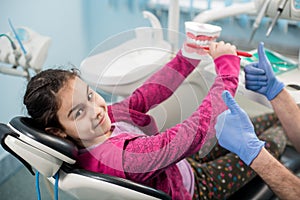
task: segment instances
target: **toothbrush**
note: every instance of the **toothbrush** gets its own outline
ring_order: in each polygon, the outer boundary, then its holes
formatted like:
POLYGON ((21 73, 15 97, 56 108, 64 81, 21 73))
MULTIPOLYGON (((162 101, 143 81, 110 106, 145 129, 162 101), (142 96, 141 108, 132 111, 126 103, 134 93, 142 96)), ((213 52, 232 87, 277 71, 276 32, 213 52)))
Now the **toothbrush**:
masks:
MULTIPOLYGON (((251 54, 247 52, 237 50, 236 52, 238 56, 248 57, 252 57, 252 54, 251 54)), ((189 46, 193 48, 201 48, 205 50, 209 50, 209 47, 207 46, 199 46, 194 44, 188 43, 187 46, 189 46)))

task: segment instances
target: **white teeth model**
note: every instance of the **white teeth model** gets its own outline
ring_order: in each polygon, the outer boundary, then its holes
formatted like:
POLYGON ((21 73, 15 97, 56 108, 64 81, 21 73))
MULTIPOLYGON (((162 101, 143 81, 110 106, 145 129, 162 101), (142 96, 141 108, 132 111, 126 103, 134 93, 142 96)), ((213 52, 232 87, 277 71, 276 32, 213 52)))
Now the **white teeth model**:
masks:
POLYGON ((187 21, 189 22, 185 22, 185 30, 187 37, 187 42, 192 42, 193 44, 200 45, 207 45, 211 42, 216 40, 220 35, 222 28, 218 26, 209 24, 193 22, 191 21, 187 21))
POLYGON ((220 35, 222 29, 221 27, 209 24, 200 23, 189 21, 185 23, 185 31, 187 38, 186 37, 186 42, 187 46, 185 46, 183 53, 187 56, 191 58, 198 59, 203 59, 203 56, 205 56, 208 54, 200 47, 204 46, 208 46, 210 42, 215 41, 220 35))

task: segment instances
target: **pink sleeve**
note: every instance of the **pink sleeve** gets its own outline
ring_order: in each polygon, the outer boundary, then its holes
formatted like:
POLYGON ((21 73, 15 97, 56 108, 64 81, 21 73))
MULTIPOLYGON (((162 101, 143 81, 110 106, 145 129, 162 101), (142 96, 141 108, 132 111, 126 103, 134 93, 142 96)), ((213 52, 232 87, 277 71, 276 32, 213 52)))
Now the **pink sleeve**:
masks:
POLYGON ((207 132, 214 132, 214 126, 218 115, 222 112, 227 109, 226 105, 223 103, 221 95, 224 90, 229 90, 233 96, 235 94, 238 84, 238 74, 240 66, 240 59, 235 56, 223 56, 215 62, 219 71, 214 83, 199 107, 197 109, 191 116, 181 123, 157 135, 137 138, 131 141, 129 141, 125 149, 124 158, 124 168, 127 175, 133 180, 140 181, 144 181, 154 176, 159 171, 198 151, 199 151, 206 139, 207 132))
POLYGON ((183 57, 181 51, 179 51, 176 56, 161 69, 155 73, 144 82, 143 85, 136 89, 133 94, 120 103, 124 106, 130 109, 145 113, 172 95, 173 93, 180 85, 184 80, 195 68, 199 64, 199 60, 190 59, 183 57))

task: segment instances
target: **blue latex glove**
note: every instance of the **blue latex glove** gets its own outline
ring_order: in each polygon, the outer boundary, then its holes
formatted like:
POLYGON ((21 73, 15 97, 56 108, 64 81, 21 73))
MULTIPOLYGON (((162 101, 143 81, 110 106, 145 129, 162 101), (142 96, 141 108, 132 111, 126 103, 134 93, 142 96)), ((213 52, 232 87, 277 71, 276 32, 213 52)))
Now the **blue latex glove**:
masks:
POLYGON ((265 142, 259 140, 254 131, 254 128, 248 116, 243 109, 241 109, 237 103, 228 91, 224 91, 222 95, 223 100, 229 109, 225 111, 218 116, 216 125, 215 126, 216 132, 216 136, 219 141, 220 145, 230 151, 238 155, 247 165, 251 164, 261 150, 265 143, 265 142))
POLYGON ((276 78, 271 66, 270 62, 267 57, 264 50, 264 44, 265 43, 261 42, 258 47, 258 50, 259 62, 246 65, 244 71, 245 71, 246 87, 248 89, 257 92, 266 96, 268 100, 271 100, 275 98, 280 91, 284 88, 284 84, 281 82, 276 78))

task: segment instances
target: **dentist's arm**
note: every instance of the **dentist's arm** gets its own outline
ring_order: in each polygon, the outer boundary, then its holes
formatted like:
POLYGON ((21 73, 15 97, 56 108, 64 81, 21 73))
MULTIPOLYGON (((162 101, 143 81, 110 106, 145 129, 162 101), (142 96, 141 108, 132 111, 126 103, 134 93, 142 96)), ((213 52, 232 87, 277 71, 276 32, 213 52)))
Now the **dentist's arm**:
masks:
POLYGON ((218 116, 216 127, 216 135, 221 146, 236 154, 260 176, 270 187, 280 199, 289 199, 293 200, 300 196, 300 179, 294 175, 271 155, 264 147, 264 143, 257 138, 252 124, 246 113, 241 109, 233 98, 226 90, 222 96, 224 101, 229 109, 218 116))
POLYGON ((286 89, 283 89, 274 99, 270 101, 272 106, 283 126, 286 133, 286 134, 291 142, 298 152, 300 152, 300 112, 299 108, 292 97, 288 92, 286 89))
POLYGON ((277 79, 273 71, 270 63, 265 53, 263 43, 260 43, 258 49, 259 62, 250 64, 245 67, 245 71, 246 87, 248 89, 264 95, 271 103, 273 108, 281 122, 285 130, 288 137, 293 144, 299 153, 300 151, 300 111, 294 100, 290 95, 284 88, 284 84, 277 79))
POLYGON ((277 160, 263 147, 262 149, 256 158, 255 158, 250 166, 270 187, 275 194, 281 199, 289 199, 293 200, 300 197, 300 178, 291 173, 290 171, 277 160))

